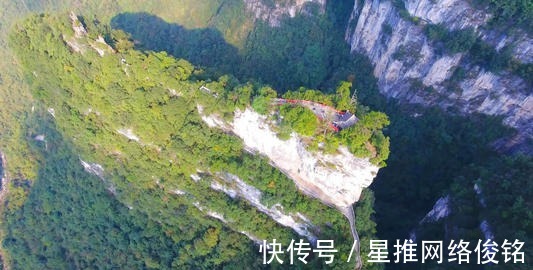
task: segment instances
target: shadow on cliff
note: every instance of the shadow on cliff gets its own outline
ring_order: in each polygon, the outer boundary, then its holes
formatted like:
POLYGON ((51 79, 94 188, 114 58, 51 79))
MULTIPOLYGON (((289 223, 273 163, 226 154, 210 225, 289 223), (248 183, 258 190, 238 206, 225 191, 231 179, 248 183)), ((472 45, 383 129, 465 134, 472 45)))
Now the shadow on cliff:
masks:
POLYGON ((355 74, 355 65, 352 59, 348 45, 343 41, 343 36, 334 30, 335 25, 329 22, 329 17, 320 15, 313 16, 305 15, 298 15, 293 18, 283 18, 278 27, 272 27, 263 21, 256 21, 254 25, 240 49, 226 42, 220 31, 212 28, 187 29, 178 24, 169 23, 158 17, 147 13, 123 13, 115 16, 111 21, 112 28, 122 30, 130 34, 132 38, 136 43, 136 48, 142 50, 165 51, 177 58, 182 58, 213 73, 214 75, 231 74, 243 81, 251 80, 270 85, 282 92, 291 89, 296 89, 301 86, 318 89, 332 90, 340 80, 346 80, 351 74, 355 74))
POLYGON ((156 16, 144 12, 142 13, 121 13, 111 19, 111 28, 122 30, 130 34, 136 45, 136 48, 143 50, 165 51, 177 58, 182 58, 187 60, 197 66, 211 68, 219 73, 233 73, 240 60, 238 53, 238 49, 225 41, 222 35, 218 30, 209 28, 195 29, 187 29, 180 25, 176 24, 170 24, 156 16))

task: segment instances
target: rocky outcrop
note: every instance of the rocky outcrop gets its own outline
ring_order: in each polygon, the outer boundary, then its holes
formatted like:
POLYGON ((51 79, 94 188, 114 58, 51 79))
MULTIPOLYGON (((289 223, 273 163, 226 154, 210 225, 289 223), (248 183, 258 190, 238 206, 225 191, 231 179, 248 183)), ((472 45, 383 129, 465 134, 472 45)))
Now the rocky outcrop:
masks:
POLYGON ((378 171, 379 167, 371 163, 368 158, 358 158, 352 155, 345 147, 341 146, 336 154, 325 154, 321 152, 312 152, 306 149, 305 145, 297 134, 293 133, 290 139, 286 140, 279 139, 275 132, 271 130, 269 121, 263 116, 250 109, 244 111, 236 110, 233 123, 227 123, 213 115, 207 116, 202 114, 202 119, 211 127, 217 127, 233 133, 242 139, 246 148, 252 152, 256 152, 269 158, 272 165, 284 173, 295 182, 296 186, 304 193, 338 209, 343 209, 351 205, 358 200, 363 188, 368 187, 372 182, 378 171))
POLYGON ((514 29, 512 34, 503 33, 499 30, 488 27, 484 27, 490 19, 492 15, 486 11, 472 7, 466 0, 446 0, 442 1, 424 0, 405 0, 405 7, 410 15, 431 23, 444 25, 449 29, 458 29, 471 28, 476 29, 481 38, 499 50, 508 45, 513 45, 513 56, 525 63, 529 63, 533 62, 533 40, 527 33, 520 29, 514 29))
POLYGON ((140 141, 140 138, 135 134, 134 134, 132 129, 130 128, 120 128, 122 129, 117 129, 117 134, 118 132, 121 136, 122 135, 130 140, 138 142, 140 141))
MULTIPOLYGON (((200 202, 194 202, 193 204, 196 208, 210 217, 218 220, 225 224, 230 226, 231 228, 231 222, 225 219, 223 215, 214 211, 208 209, 200 204, 200 202)), ((260 245, 262 244, 264 240, 260 239, 254 235, 246 231, 240 231, 238 232, 244 235, 254 242, 255 244, 260 245)))
POLYGON ((503 33, 499 30, 484 26, 490 19, 493 16, 485 10, 481 10, 473 7, 466 0, 446 0, 442 1, 424 0, 405 0, 405 7, 410 14, 425 21, 437 24, 442 24, 451 29, 456 29, 471 28, 476 29, 482 39, 490 44, 498 50, 511 43, 514 47, 513 56, 525 63, 529 63, 533 62, 533 39, 521 29, 513 29, 513 34, 503 33))
POLYGON ((96 176, 102 180, 103 181, 105 181, 104 173, 104 169, 103 168, 100 164, 87 162, 81 159, 80 158, 80 162, 82 166, 83 166, 85 171, 91 174, 96 176))
MULTIPOLYGON (((486 219, 483 219, 480 224, 479 227, 484 236, 485 240, 491 239, 495 239, 492 227, 486 219)), ((474 190, 477 196, 477 198, 480 204, 483 208, 487 207, 483 192, 482 191, 481 187, 476 183, 474 186, 474 190)))
POLYGON ((310 242, 315 242, 318 238, 310 231, 314 226, 308 219, 300 213, 285 213, 283 206, 280 204, 275 204, 269 207, 265 205, 261 202, 262 192, 253 186, 247 184, 236 176, 228 173, 216 173, 217 178, 211 184, 212 189, 224 192, 229 196, 234 199, 238 197, 243 198, 260 211, 264 213, 278 223, 292 229, 301 236, 306 237, 310 242))
POLYGON ((6 157, 2 151, 0 151, 0 202, 4 203, 3 202, 3 201, 7 193, 9 179, 7 171, 7 161, 6 157))
POLYGON ((490 19, 491 15, 481 10, 474 8, 467 2, 463 0, 444 0, 440 1, 428 0, 404 0, 405 7, 411 16, 414 16, 436 24, 443 23, 448 29, 460 29, 468 27, 478 28, 478 27, 483 25, 490 19))
POLYGON ((533 136, 532 114, 533 102, 531 91, 522 79, 508 73, 495 74, 480 67, 469 64, 462 53, 450 55, 437 53, 423 31, 423 23, 441 23, 450 29, 454 29, 470 27, 477 30, 480 36, 490 44, 501 47, 511 42, 518 42, 516 57, 526 62, 531 61, 533 44, 527 35, 523 34, 516 36, 496 35, 494 30, 487 30, 482 27, 490 18, 489 14, 470 7, 467 1, 459 0, 434 1, 428 0, 405 0, 405 7, 412 16, 416 16, 422 25, 403 19, 391 1, 356 1, 346 34, 346 39, 349 43, 353 52, 363 53, 368 56, 375 66, 374 71, 381 92, 385 95, 405 102, 422 104, 428 106, 436 105, 445 108, 454 108, 463 113, 477 112, 492 115, 504 116, 504 124, 518 129, 520 134, 505 146, 509 148, 517 144, 525 145, 533 136), (466 75, 460 82, 454 82, 457 87, 451 87, 449 79, 458 65, 466 70, 466 75))
POLYGON ((102 36, 98 36, 95 40, 90 38, 86 29, 84 25, 80 21, 75 13, 71 12, 69 17, 70 17, 73 33, 74 31, 74 36, 62 35, 62 37, 66 44, 70 47, 73 52, 80 53, 84 53, 87 47, 91 48, 95 51, 102 57, 107 53, 115 53, 114 49, 109 45, 107 43, 102 36))
MULTIPOLYGON (((116 195, 117 195, 117 191, 115 186, 112 182, 105 178, 104 171, 104 169, 100 164, 96 163, 87 162, 83 160, 80 157, 80 163, 83 167, 86 172, 97 177, 105 184, 107 189, 111 194, 116 195)), ((131 209, 130 205, 129 208, 131 209)))
POLYGON ((443 218, 447 217, 450 213, 451 212, 450 207, 450 196, 448 195, 443 197, 442 197, 437 200, 433 207, 419 223, 420 224, 426 223, 429 222, 434 222, 438 221, 443 218))
POLYGON ((247 11, 251 12, 256 19, 260 19, 268 22, 272 26, 279 26, 281 19, 285 16, 294 17, 298 14, 307 12, 306 8, 314 4, 322 13, 325 8, 326 0, 299 0, 277 1, 249 0, 244 0, 245 6, 247 11))

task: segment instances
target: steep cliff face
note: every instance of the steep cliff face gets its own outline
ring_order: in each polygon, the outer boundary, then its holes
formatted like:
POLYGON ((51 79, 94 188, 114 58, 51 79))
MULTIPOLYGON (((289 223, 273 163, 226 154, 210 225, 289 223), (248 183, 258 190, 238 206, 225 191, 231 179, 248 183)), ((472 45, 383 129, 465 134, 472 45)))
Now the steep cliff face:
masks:
POLYGON ((492 16, 488 11, 473 8, 466 0, 446 0, 442 1, 422 0, 405 0, 405 7, 411 15, 435 24, 443 24, 449 29, 475 28, 479 33, 480 37, 498 50, 507 45, 513 44, 513 55, 521 61, 527 63, 533 62, 533 40, 528 34, 521 30, 517 29, 510 35, 490 28, 484 27, 492 16))
POLYGON ((424 33, 422 25, 426 23, 441 23, 450 29, 474 28, 481 38, 498 49, 511 43, 515 46, 515 57, 526 63, 531 62, 533 43, 526 33, 519 33, 509 36, 483 27, 490 18, 490 14, 473 8, 464 0, 433 1, 429 0, 405 0, 405 7, 411 16, 415 16, 422 22, 418 24, 401 18, 397 7, 390 1, 355 1, 345 39, 349 42, 352 51, 366 54, 375 65, 374 74, 378 79, 380 90, 386 96, 396 98, 406 102, 422 104, 428 106, 435 105, 445 108, 453 107, 464 113, 478 112, 490 115, 504 115, 504 124, 517 128, 521 134, 507 145, 508 149, 516 144, 522 144, 533 136, 532 116, 533 99, 527 85, 521 78, 505 72, 498 74, 485 70, 481 67, 469 64, 462 52, 450 55, 438 53, 424 33), (466 76, 457 84, 458 88, 450 89, 449 80, 455 69, 459 66, 466 70, 466 76))
POLYGON ((305 7, 313 4, 317 7, 322 11, 324 10, 325 6, 326 0, 296 0, 274 1, 252 0, 244 0, 245 5, 247 10, 253 13, 254 17, 261 20, 266 21, 272 26, 279 26, 281 19, 285 16, 293 17, 301 12, 305 12, 305 7))
POLYGON ((464 0, 445 0, 441 1, 423 0, 405 0, 405 7, 411 15, 430 21, 433 23, 444 23, 448 28, 452 29, 468 27, 472 27, 477 28, 487 22, 490 17, 489 14, 477 9, 473 8, 464 0))
MULTIPOLYGON (((211 127, 217 127, 233 133, 242 139, 247 149, 253 152, 257 152, 268 157, 272 164, 283 172, 294 181, 296 185, 303 193, 316 198, 329 205, 341 209, 348 207, 358 200, 362 189, 370 185, 377 174, 379 168, 369 162, 368 158, 358 158, 352 155, 346 148, 341 146, 337 154, 324 154, 320 152, 309 152, 299 136, 293 133, 290 139, 285 141, 278 138, 275 132, 271 130, 269 122, 266 118, 250 109, 243 111, 236 110, 234 119, 232 123, 227 123, 213 115, 207 116, 203 115, 202 119, 211 127)), ((204 113, 199 105, 199 113, 204 113)))

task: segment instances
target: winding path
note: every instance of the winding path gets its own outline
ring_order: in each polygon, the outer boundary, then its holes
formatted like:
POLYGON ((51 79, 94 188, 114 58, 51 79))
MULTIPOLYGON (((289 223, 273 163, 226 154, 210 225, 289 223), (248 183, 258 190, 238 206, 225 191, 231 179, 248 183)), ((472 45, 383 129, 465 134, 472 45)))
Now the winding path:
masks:
MULTIPOLYGON (((324 204, 328 206, 336 209, 339 211, 348 219, 352 236, 356 244, 353 256, 355 256, 356 264, 355 269, 358 270, 362 268, 362 261, 360 253, 360 239, 357 232, 355 224, 355 215, 353 205, 343 206, 345 207, 335 205, 331 203, 327 200, 323 199, 323 194, 320 193, 319 190, 314 189, 301 185, 297 185, 298 189, 305 194, 311 197, 315 198, 319 200, 324 204)), ((270 161, 270 165, 278 169, 289 178, 292 179, 288 172, 276 166, 270 161)))

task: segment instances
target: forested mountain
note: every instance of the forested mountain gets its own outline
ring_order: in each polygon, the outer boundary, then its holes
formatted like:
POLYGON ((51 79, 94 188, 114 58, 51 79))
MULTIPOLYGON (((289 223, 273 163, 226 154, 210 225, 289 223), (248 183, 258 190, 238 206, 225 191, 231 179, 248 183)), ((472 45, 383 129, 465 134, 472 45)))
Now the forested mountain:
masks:
MULTIPOLYGON (((302 195, 290 180, 260 157, 247 154, 239 140, 207 126, 201 119, 202 114, 216 114, 231 119, 233 112, 251 105, 252 100, 263 99, 265 114, 277 108, 269 101, 278 94, 272 89, 259 84, 243 83, 227 75, 214 80, 213 76, 182 59, 177 60, 163 52, 142 52, 132 49, 133 43, 125 33, 74 15, 50 16, 41 13, 16 26, 10 40, 21 62, 35 99, 40 102, 28 119, 28 135, 36 152, 42 154, 43 169, 39 170, 39 178, 48 179, 57 177, 64 170, 73 170, 72 183, 60 191, 55 191, 53 180, 43 189, 69 196, 76 194, 83 200, 94 200, 74 188, 83 181, 76 176, 82 166, 101 180, 110 197, 119 201, 123 207, 138 214, 130 217, 126 214, 116 237, 107 237, 114 243, 107 247, 126 254, 119 256, 98 251, 93 254, 75 255, 84 250, 69 241, 77 238, 84 223, 109 232, 106 225, 87 220, 69 224, 58 231, 63 214, 80 214, 81 209, 65 209, 41 197, 31 200, 34 189, 29 190, 28 199, 20 209, 10 208, 6 213, 9 223, 6 233, 6 249, 19 256, 11 257, 13 267, 58 268, 73 266, 84 268, 96 264, 132 268, 139 264, 152 268, 186 267, 190 268, 232 266, 241 255, 254 259, 256 250, 251 242, 243 251, 242 239, 280 239, 285 245, 298 236, 273 222, 278 222, 312 241, 317 237, 335 238, 339 250, 349 251, 351 246, 349 224, 336 210, 302 195), (248 205, 247 198, 235 199, 217 191, 216 184, 229 173, 264 193, 259 205, 248 205), (143 236, 129 234, 128 218, 147 218, 147 225, 164 233, 162 247, 167 253, 153 254, 155 247, 145 246, 143 236), (39 237, 32 230, 44 225, 52 230, 39 237), (136 261, 121 260, 129 251, 138 253, 136 261), (51 223, 39 225, 32 218, 43 217, 51 223), (46 237, 59 244, 49 251, 46 237), (240 236, 221 232, 231 228, 240 236), (294 219, 294 225, 283 223, 286 218, 294 219), (30 211, 30 220, 20 218, 30 211), (211 218, 223 221, 214 226, 211 218), (74 150, 79 158, 62 148, 74 150), (62 254, 62 248, 73 255, 62 254), (241 241, 233 244, 229 239, 241 241)), ((331 153, 335 153, 340 144, 361 158, 369 158, 376 164, 383 164, 388 154, 388 141, 380 131, 389 122, 384 114, 362 110, 356 113, 361 121, 337 134, 317 125, 314 114, 305 123, 300 107, 283 106, 280 115, 284 117, 279 128, 293 130, 305 137, 309 147, 320 142, 331 153)), ((340 88, 334 96, 303 89, 292 94, 341 108, 355 110, 350 106, 349 83, 345 84, 345 92, 340 88)), ((351 264, 338 260, 336 268, 351 268, 351 264)), ((103 211, 106 206, 97 204, 90 211, 103 211)), ((308 267, 316 267, 323 262, 315 258, 308 267)), ((24 186, 15 185, 13 191, 24 191, 24 186)), ((14 200, 23 200, 19 194, 14 200)), ((77 208, 89 207, 83 204, 77 208)))
POLYGON ((476 264, 384 264, 368 262, 369 239, 388 239, 390 259, 396 239, 477 241, 492 237, 500 245, 505 239, 525 241, 526 264, 491 264, 492 269, 529 269, 533 228, 533 162, 530 155, 531 143, 531 5, 528 1, 408 1, 268 1, 264 0, 154 1, 147 3, 128 1, 64 1, 2 1, 0 56, 5 60, 0 67, 0 151, 2 155, 2 261, 4 269, 251 269, 264 268, 353 269, 356 261, 347 262, 353 244, 350 211, 343 203, 356 201, 354 223, 359 235, 364 269, 486 269, 476 264), (338 252, 332 265, 313 253, 306 264, 289 265, 287 253, 282 256, 285 264, 264 265, 258 244, 276 239, 286 247, 294 238, 315 244, 317 239, 333 239, 338 252), (341 111, 353 112, 358 123, 337 133, 310 107, 279 103, 278 99, 311 101, 341 111), (265 135, 250 143, 250 133, 265 135), (294 166, 280 166, 280 160, 294 162, 294 166), (241 124, 252 119, 257 122, 244 128, 241 124), (446 213, 436 218, 431 212, 446 213))

